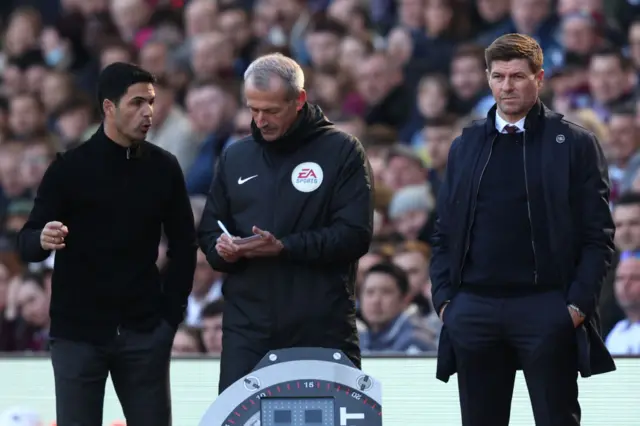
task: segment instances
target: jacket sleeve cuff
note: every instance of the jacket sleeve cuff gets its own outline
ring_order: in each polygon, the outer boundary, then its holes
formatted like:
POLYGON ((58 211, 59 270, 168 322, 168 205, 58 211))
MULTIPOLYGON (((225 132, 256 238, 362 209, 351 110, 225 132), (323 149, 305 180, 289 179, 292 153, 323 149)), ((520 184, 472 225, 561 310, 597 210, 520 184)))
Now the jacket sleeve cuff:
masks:
POLYGON ((164 319, 173 327, 177 329, 179 325, 183 322, 185 318, 186 306, 175 305, 170 302, 170 297, 165 294, 164 303, 164 319))
POLYGON ((280 239, 280 241, 282 245, 282 249, 279 254, 279 256, 285 259, 290 259, 291 255, 291 243, 289 238, 285 237, 280 239))
POLYGON ((587 294, 583 291, 581 291, 580 286, 577 282, 573 282, 569 289, 567 300, 567 304, 576 306, 585 316, 589 316, 593 314, 595 310, 595 298, 593 295, 587 294))
MULTIPOLYGON (((43 249, 40 242, 40 237, 42 229, 31 229, 23 231, 24 235, 17 238, 24 238, 23 260, 27 262, 40 262, 46 260, 51 255, 51 251, 43 249)), ((17 244, 20 244, 19 240, 17 244)))
POLYGON ((452 297, 453 297, 451 289, 441 289, 435 294, 434 294, 432 298, 433 304, 437 314, 439 315, 442 308, 445 304, 449 303, 452 297))

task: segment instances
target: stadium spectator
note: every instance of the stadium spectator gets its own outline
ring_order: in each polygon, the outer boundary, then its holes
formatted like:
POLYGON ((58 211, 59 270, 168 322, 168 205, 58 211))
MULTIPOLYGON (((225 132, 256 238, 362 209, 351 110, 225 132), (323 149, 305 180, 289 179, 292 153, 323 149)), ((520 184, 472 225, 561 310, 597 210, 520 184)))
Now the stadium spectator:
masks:
POLYGON ((636 252, 624 252, 622 256, 617 268, 615 283, 615 292, 616 298, 626 317, 619 321, 607 337, 606 342, 607 347, 613 355, 640 355, 640 255, 636 252))
POLYGON ((362 303, 362 317, 368 328, 359 334, 360 342, 363 353, 374 351, 379 352, 395 352, 409 354, 431 351, 436 349, 435 337, 423 328, 419 320, 405 311, 410 288, 408 276, 401 268, 389 263, 381 263, 370 268, 365 276, 360 295, 362 303))
POLYGON ((428 264, 431 257, 431 251, 429 246, 424 243, 413 240, 408 240, 395 247, 392 259, 392 262, 403 270, 407 275, 409 282, 409 289, 407 293, 407 301, 410 305, 414 305, 414 311, 421 316, 429 315, 433 310, 431 299, 431 287, 428 264))
POLYGON ((20 314, 25 323, 24 336, 27 341, 27 347, 32 350, 37 351, 47 350, 48 346, 48 334, 50 321, 48 312, 49 298, 46 292, 42 276, 36 275, 25 275, 17 288, 15 297, 20 314))
POLYGON ((615 325, 626 317, 615 296, 617 266, 622 253, 640 253, 640 193, 630 192, 622 195, 613 206, 613 217, 616 228, 614 241, 616 252, 612 262, 612 267, 602 288, 600 306, 601 306, 602 328, 604 336, 608 335, 615 325))
POLYGON ((221 299, 210 303, 203 308, 201 313, 202 337, 204 348, 206 353, 212 355, 220 355, 222 348, 222 324, 224 305, 224 303, 221 299))
POLYGON ((175 155, 181 167, 185 173, 190 169, 196 157, 201 140, 199 134, 182 107, 177 103, 177 90, 165 79, 158 79, 155 85, 156 97, 154 105, 154 119, 148 135, 148 140, 175 155))
POLYGON ((199 329, 187 326, 188 325, 180 325, 178 328, 174 337, 173 344, 171 353, 173 356, 202 354, 203 350, 202 343, 199 329))
POLYGON ((640 134, 635 124, 635 111, 630 107, 619 107, 611 111, 608 122, 609 126, 609 138, 606 145, 610 154, 610 176, 614 193, 613 202, 622 193, 628 191, 631 187, 634 177, 640 167, 640 153, 637 151, 640 146, 640 134))
POLYGON ((589 65, 589 87, 591 95, 591 103, 590 107, 594 109, 602 120, 608 120, 611 114, 612 108, 618 107, 630 102, 633 100, 633 84, 632 74, 635 73, 633 66, 629 59, 625 57, 620 49, 610 47, 606 47, 591 54, 589 65))

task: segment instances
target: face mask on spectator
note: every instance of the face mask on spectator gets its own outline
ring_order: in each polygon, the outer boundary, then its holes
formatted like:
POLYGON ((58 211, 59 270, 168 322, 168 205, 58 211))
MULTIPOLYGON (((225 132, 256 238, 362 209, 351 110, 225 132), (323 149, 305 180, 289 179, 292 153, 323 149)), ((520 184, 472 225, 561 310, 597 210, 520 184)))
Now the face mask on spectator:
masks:
POLYGON ((48 65, 52 67, 54 67, 58 65, 62 60, 64 56, 64 51, 62 47, 58 47, 53 50, 49 51, 45 56, 45 60, 48 65))

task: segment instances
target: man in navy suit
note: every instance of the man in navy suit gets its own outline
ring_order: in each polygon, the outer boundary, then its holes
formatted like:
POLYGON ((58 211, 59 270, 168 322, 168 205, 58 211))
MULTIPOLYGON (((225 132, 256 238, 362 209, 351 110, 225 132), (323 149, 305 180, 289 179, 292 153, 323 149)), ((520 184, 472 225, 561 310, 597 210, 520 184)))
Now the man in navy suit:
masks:
POLYGON ((539 100, 539 91, 544 77, 542 49, 533 38, 519 34, 509 34, 498 38, 486 51, 487 75, 496 103, 485 119, 473 123, 452 143, 445 180, 438 195, 438 214, 431 267, 433 303, 444 323, 440 339, 437 377, 446 382, 452 374, 457 373, 463 426, 508 426, 516 370, 523 369, 537 426, 578 426, 581 415, 578 399, 577 373, 584 377, 615 370, 615 366, 603 343, 599 330, 598 295, 612 258, 614 226, 609 207, 609 184, 607 166, 600 146, 594 135, 546 108, 539 100))

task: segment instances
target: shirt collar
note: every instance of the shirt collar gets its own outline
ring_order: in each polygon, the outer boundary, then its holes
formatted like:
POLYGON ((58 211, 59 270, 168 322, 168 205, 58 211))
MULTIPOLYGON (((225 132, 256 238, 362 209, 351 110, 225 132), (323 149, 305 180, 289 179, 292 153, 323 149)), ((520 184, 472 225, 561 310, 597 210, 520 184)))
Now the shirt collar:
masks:
POLYGON ((517 127, 519 132, 524 132, 524 126, 526 117, 521 118, 520 120, 515 123, 510 123, 503 119, 500 115, 496 109, 495 118, 495 122, 496 128, 499 133, 506 133, 503 128, 508 125, 512 125, 517 127))

